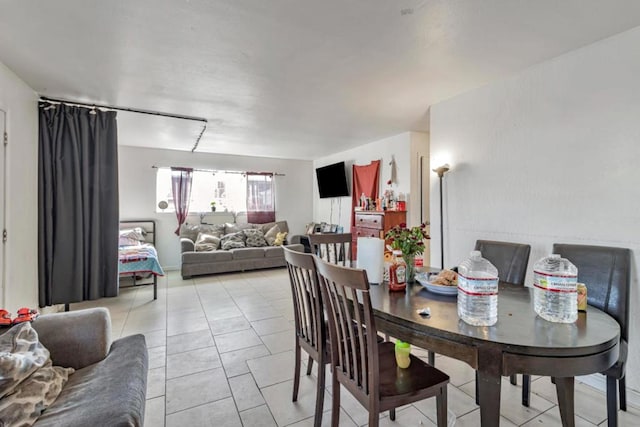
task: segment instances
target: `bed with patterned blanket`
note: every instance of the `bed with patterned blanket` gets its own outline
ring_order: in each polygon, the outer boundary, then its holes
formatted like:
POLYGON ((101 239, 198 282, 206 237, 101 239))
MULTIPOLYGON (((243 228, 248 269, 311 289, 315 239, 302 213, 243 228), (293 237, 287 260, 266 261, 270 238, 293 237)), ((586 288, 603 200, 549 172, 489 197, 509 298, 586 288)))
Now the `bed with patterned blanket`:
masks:
POLYGON ((153 282, 143 284, 153 284, 154 288, 154 300, 157 299, 157 276, 164 276, 163 270, 159 263, 157 252, 155 248, 155 221, 151 220, 129 220, 120 222, 119 251, 119 277, 130 276, 133 280, 133 285, 138 286, 137 278, 152 277, 153 282))

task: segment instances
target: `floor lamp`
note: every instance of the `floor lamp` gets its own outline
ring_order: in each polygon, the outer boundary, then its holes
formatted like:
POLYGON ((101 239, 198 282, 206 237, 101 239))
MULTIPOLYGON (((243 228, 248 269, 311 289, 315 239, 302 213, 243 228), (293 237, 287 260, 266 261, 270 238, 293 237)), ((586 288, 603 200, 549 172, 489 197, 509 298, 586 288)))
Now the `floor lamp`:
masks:
POLYGON ((443 221, 443 189, 442 185, 443 181, 443 177, 446 172, 449 171, 450 167, 448 163, 447 163, 432 170, 437 173, 439 179, 440 201, 440 235, 441 257, 441 269, 444 269, 444 248, 443 221))

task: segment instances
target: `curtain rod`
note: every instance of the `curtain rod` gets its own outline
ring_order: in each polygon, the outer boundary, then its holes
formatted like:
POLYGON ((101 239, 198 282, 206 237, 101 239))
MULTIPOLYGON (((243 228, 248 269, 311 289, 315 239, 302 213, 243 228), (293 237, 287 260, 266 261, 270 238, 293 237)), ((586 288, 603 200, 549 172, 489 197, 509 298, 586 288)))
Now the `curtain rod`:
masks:
MULTIPOLYGON (((192 167, 193 171, 204 172, 208 172, 212 173, 221 172, 233 174, 246 174, 251 173, 253 172, 241 171, 222 171, 218 170, 204 169, 193 168, 192 167)), ((259 173, 266 174, 272 174, 275 176, 286 176, 286 174, 271 172, 254 172, 252 173, 261 174, 259 173)), ((171 167, 161 166, 152 165, 151 168, 154 169, 171 169, 171 167)))
POLYGON ((40 101, 52 103, 59 103, 68 105, 92 108, 100 108, 110 110, 114 110, 130 112, 142 114, 161 116, 166 117, 184 120, 197 121, 208 123, 207 119, 199 117, 189 116, 162 112, 150 110, 146 110, 100 104, 92 104, 61 99, 51 98, 40 96, 40 101))

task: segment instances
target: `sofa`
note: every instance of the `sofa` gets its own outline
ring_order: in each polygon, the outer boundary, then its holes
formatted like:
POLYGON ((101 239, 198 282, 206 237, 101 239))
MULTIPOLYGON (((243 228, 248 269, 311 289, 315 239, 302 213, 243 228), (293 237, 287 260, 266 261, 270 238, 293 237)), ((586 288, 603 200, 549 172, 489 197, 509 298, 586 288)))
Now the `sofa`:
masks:
POLYGON ((111 343, 111 323, 108 310, 103 307, 78 311, 43 315, 32 323, 40 341, 49 351, 54 366, 69 367, 76 369, 68 378, 56 400, 40 415, 34 425, 38 427, 77 426, 143 426, 147 383, 148 357, 144 335, 127 336, 111 343))
POLYGON ((183 279, 189 279, 194 276, 228 272, 243 271, 286 266, 282 245, 303 252, 304 248, 300 241, 300 236, 288 236, 289 229, 286 221, 278 221, 265 224, 239 224, 235 223, 183 225, 180 230, 181 251, 182 255, 181 272, 183 279), (281 245, 270 245, 254 247, 241 247, 225 250, 216 245, 202 248, 198 246, 199 236, 212 235, 222 239, 233 234, 242 234, 243 230, 259 230, 263 236, 268 236, 269 232, 274 230, 274 226, 281 233, 287 233, 287 240, 281 245))

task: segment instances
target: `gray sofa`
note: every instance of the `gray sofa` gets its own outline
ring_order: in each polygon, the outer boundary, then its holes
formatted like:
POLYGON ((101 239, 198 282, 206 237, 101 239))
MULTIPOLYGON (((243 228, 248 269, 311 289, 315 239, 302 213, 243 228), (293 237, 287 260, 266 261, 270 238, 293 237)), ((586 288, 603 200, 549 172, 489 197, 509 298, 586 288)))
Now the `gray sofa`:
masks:
POLYGON ((111 343, 111 323, 108 310, 103 307, 72 312, 50 314, 41 316, 33 322, 33 327, 37 331, 40 341, 50 352, 53 366, 72 367, 77 371, 70 376, 61 393, 51 406, 39 417, 34 426, 41 427, 64 426, 68 427, 105 426, 143 426, 147 383, 148 357, 144 335, 134 335, 122 338, 111 343))
MULTIPOLYGON (((289 232, 286 220, 272 223, 264 224, 226 224, 212 225, 208 224, 190 225, 183 225, 180 232, 182 257, 181 272, 183 279, 188 279, 194 276, 218 273, 251 270, 285 266, 284 252, 281 246, 251 247, 232 249, 228 250, 196 251, 196 239, 199 233, 211 233, 221 235, 225 235, 244 228, 260 228, 265 233, 277 224, 281 232, 289 232)), ((288 237, 284 245, 295 250, 303 251, 304 247, 299 242, 299 236, 288 237)))

